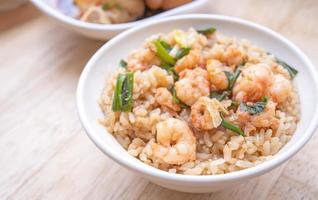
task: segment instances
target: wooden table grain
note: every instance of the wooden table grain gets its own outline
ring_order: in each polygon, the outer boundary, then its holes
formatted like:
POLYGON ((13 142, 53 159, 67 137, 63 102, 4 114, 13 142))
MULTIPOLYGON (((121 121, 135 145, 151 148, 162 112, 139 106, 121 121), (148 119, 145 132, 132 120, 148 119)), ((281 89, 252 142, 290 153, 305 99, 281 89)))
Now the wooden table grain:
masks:
MULTIPOLYGON (((135 199, 154 200, 163 199, 188 200, 205 199, 218 200, 229 199, 234 200, 243 199, 247 200, 280 199, 296 200, 301 199, 318 199, 318 138, 317 133, 300 152, 284 165, 268 174, 262 176, 228 190, 207 194, 189 194, 172 191, 153 184, 118 165, 100 152, 87 137, 80 124, 77 116, 75 102, 75 91, 79 76, 89 58, 103 43, 80 36, 58 25, 39 12, 32 5, 28 4, 17 9, 0 14, 0 199, 105 199, 135 199)), ((317 66, 318 62, 318 0, 243 0, 239 1, 231 0, 211 0, 210 7, 210 12, 220 14, 240 17, 269 27, 280 33, 298 45, 312 60, 317 66)))

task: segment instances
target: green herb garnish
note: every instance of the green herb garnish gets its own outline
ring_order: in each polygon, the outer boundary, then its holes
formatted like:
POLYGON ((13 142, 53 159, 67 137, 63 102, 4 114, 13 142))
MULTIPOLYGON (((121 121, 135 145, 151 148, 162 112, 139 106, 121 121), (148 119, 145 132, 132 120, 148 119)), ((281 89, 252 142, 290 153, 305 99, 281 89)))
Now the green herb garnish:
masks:
POLYGON ((229 71, 224 71, 225 74, 228 80, 228 90, 232 91, 230 90, 232 90, 234 86, 236 81, 240 74, 241 73, 240 66, 239 66, 235 69, 234 73, 228 72, 229 71))
POLYGON ((131 111, 132 105, 133 86, 134 78, 134 74, 131 72, 129 72, 125 74, 120 74, 118 75, 114 93, 112 105, 112 110, 115 112, 124 111, 122 112, 127 112, 131 111))
POLYGON ((268 98, 267 97, 263 97, 261 101, 259 102, 257 102, 251 105, 247 105, 246 103, 242 102, 240 105, 240 109, 245 112, 247 112, 252 115, 255 115, 261 113, 266 107, 268 100, 268 98))
POLYGON ((166 69, 169 74, 173 76, 174 81, 178 81, 179 80, 179 76, 175 70, 174 67, 169 67, 171 68, 166 69))
POLYGON ((287 70, 292 80, 298 73, 298 71, 289 65, 285 62, 277 58, 276 59, 277 63, 283 67, 283 68, 287 70))
POLYGON ((244 132, 237 126, 231 123, 223 118, 221 125, 221 126, 234 132, 242 136, 245 136, 244 132))
POLYGON ((178 60, 187 55, 188 55, 191 49, 192 48, 187 47, 189 48, 181 48, 177 53, 175 57, 177 60, 178 60))
POLYGON ((116 86, 115 89, 113 99, 112 106, 112 110, 116 112, 119 111, 121 111, 122 100, 121 99, 121 93, 124 81, 126 78, 127 77, 123 74, 119 74, 117 78, 116 86))
POLYGON ((161 62, 169 65, 174 66, 176 62, 174 58, 170 55, 168 50, 166 48, 167 46, 161 41, 163 40, 156 40, 155 39, 154 44, 156 47, 156 55, 160 58, 161 62))
POLYGON ((166 41, 162 40, 159 40, 160 44, 166 49, 166 51, 170 52, 172 48, 170 44, 169 45, 166 41))
POLYGON ((230 109, 236 110, 239 105, 240 105, 239 102, 236 101, 232 101, 230 107, 229 105, 228 110, 232 110, 230 109))
POLYGON ((224 73, 226 76, 228 80, 228 88, 226 90, 222 91, 215 91, 210 93, 210 98, 215 98, 220 101, 224 100, 226 98, 231 96, 232 94, 232 90, 236 81, 239 76, 241 72, 240 68, 241 66, 240 64, 235 70, 235 72, 233 73, 226 71, 224 71, 224 73))
POLYGON ((125 60, 121 59, 119 63, 119 66, 125 68, 127 68, 127 62, 125 60))
POLYGON ((218 92, 214 91, 210 93, 210 98, 215 98, 219 101, 222 101, 223 100, 231 94, 231 92, 229 91, 224 91, 218 92))
POLYGON ((177 96, 175 88, 173 87, 171 90, 173 98, 173 102, 180 105, 182 108, 189 108, 189 106, 183 103, 177 96))
POLYGON ((216 30, 216 28, 212 27, 210 27, 210 28, 198 30, 196 31, 199 33, 207 36, 214 33, 216 30))

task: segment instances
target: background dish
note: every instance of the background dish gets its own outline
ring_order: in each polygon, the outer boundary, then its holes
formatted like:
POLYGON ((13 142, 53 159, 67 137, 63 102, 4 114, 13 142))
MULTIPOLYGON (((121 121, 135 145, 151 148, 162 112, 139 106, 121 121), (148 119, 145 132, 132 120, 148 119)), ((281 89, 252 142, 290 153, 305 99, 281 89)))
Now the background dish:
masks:
POLYGON ((106 25, 107 24, 96 24, 84 22, 65 15, 54 8, 50 6, 45 2, 41 0, 31 0, 32 3, 44 13, 52 18, 58 22, 62 25, 76 32, 88 37, 101 40, 106 40, 111 38, 119 33, 123 31, 141 24, 142 23, 152 20, 159 19, 170 16, 180 14, 192 13, 201 12, 205 12, 209 9, 206 5, 209 0, 196 0, 187 4, 178 7, 144 19, 132 22, 127 23, 106 25))

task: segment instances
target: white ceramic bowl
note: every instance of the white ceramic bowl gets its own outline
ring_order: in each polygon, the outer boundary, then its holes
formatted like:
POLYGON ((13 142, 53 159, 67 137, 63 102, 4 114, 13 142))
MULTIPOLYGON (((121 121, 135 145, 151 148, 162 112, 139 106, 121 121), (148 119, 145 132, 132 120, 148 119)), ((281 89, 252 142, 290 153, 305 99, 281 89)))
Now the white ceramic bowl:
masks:
POLYGON ((318 92, 317 73, 314 67, 302 51, 289 41, 280 35, 269 29, 253 23, 236 18, 213 15, 203 15, 196 14, 173 17, 146 24, 127 31, 114 38, 98 50, 94 56, 90 59, 81 75, 77 91, 77 102, 78 110, 81 122, 91 140, 108 156, 123 166, 137 173, 155 183, 164 187, 180 191, 189 192, 209 192, 219 190, 236 184, 269 171, 280 165, 299 151, 312 136, 318 124, 318 110, 317 106, 318 98, 318 92), (297 69, 299 72, 294 80, 295 84, 299 91, 301 112, 301 119, 298 125, 297 129, 289 143, 271 160, 252 168, 247 169, 222 175, 197 176, 174 174, 159 170, 149 166, 129 155, 109 133, 98 123, 98 119, 104 118, 97 102, 100 97, 105 83, 105 79, 115 70, 119 60, 124 57, 132 50, 142 45, 144 39, 159 32, 167 33, 176 28, 187 29, 190 27, 201 28, 214 26, 219 31, 228 36, 234 36, 238 38, 245 38, 271 52, 297 69))
POLYGON ((76 32, 88 37, 96 39, 105 40, 109 39, 122 32, 128 29, 149 21, 154 20, 161 19, 170 16, 179 14, 207 12, 209 9, 208 4, 207 4, 209 0, 196 0, 192 2, 178 7, 144 19, 132 22, 125 23, 119 24, 113 24, 109 25, 105 24, 97 24, 84 22, 65 15, 49 5, 43 0, 31 0, 32 3, 44 13, 54 19, 62 25, 76 32))

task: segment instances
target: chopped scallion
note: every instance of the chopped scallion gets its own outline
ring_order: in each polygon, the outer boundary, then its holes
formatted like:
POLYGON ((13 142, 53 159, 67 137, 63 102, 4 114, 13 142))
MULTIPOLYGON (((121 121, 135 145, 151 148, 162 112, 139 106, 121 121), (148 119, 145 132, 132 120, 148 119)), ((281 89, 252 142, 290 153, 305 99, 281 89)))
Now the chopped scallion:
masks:
POLYGON ((222 123, 221 122, 222 127, 223 127, 232 131, 240 135, 245 136, 244 132, 237 126, 231 123, 223 118, 222 123))
POLYGON ((125 60, 121 59, 119 63, 119 66, 125 68, 127 68, 127 62, 125 60))
POLYGON ((182 108, 188 108, 190 107, 182 102, 181 101, 177 96, 175 88, 173 87, 171 90, 173 98, 173 102, 180 105, 182 108))
POLYGON ((229 110, 234 109, 232 110, 236 110, 239 105, 239 102, 233 100, 231 103, 231 104, 227 109, 229 110))
POLYGON ((211 34, 215 32, 216 30, 216 28, 212 27, 205 29, 197 30, 197 32, 201 34, 206 35, 206 36, 211 34))
POLYGON ((210 98, 216 98, 218 101, 222 101, 223 100, 231 94, 231 93, 230 91, 226 91, 218 92, 214 91, 210 93, 210 98))
POLYGON ((175 57, 177 60, 178 60, 187 55, 188 55, 191 49, 192 48, 187 47, 189 48, 181 48, 177 53, 175 57))
POLYGON ((162 44, 161 40, 155 40, 154 43, 156 47, 156 54, 160 59, 162 63, 164 63, 174 66, 176 62, 174 58, 170 55, 168 50, 164 47, 166 46, 162 44))
POLYGON ((232 90, 234 86, 236 81, 240 74, 241 73, 240 66, 239 66, 235 69, 234 73, 228 72, 229 71, 224 71, 225 74, 228 80, 228 90, 232 91, 230 90, 232 90))
POLYGON ((166 41, 162 40, 159 40, 159 41, 164 48, 169 52, 170 52, 172 48, 170 44, 169 45, 166 41))
POLYGON ((133 85, 134 76, 135 75, 131 72, 129 72, 125 74, 120 74, 118 75, 114 93, 112 105, 112 110, 115 112, 123 111, 124 112, 128 112, 131 110, 132 106, 133 85))
POLYGON ((298 71, 289 65, 285 62, 277 58, 276 59, 277 63, 283 67, 283 68, 287 70, 292 80, 298 73, 298 71))

